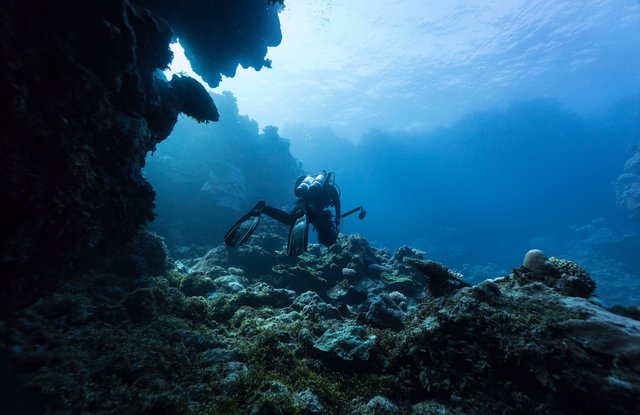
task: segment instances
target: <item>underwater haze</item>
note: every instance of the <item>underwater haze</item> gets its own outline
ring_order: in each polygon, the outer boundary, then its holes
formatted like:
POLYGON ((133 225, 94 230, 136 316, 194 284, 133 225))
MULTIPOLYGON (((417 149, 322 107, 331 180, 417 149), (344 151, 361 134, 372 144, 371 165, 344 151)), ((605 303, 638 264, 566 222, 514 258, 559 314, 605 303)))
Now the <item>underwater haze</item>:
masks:
POLYGON ((597 113, 621 98, 638 92, 640 81, 640 4, 634 0, 553 1, 543 0, 454 1, 412 0, 294 0, 287 2, 281 17, 283 36, 281 45, 269 51, 273 70, 239 70, 235 77, 223 80, 219 88, 231 90, 238 98, 240 110, 264 125, 285 126, 302 122, 321 127, 328 126, 340 136, 356 142, 368 129, 397 130, 424 130, 454 123, 470 113, 496 107, 504 108, 512 102, 536 98, 552 98, 581 115, 597 113))
MULTIPOLYGON (((332 2, 290 1, 282 13, 283 45, 269 51, 274 67, 259 72, 240 69, 236 77, 225 79, 217 90, 231 89, 216 99, 222 116, 218 124, 202 125, 182 118, 171 136, 149 158, 145 174, 157 191, 157 220, 150 227, 166 237, 172 249, 190 253, 190 246, 199 246, 201 252, 219 243, 226 228, 260 199, 284 209, 293 203, 293 182, 300 172, 334 171, 342 193, 343 210, 363 204, 369 215, 362 222, 353 217, 345 219, 341 232, 362 234, 376 246, 393 250, 405 244, 424 250, 429 259, 441 261, 475 282, 509 273, 529 249, 540 248, 550 255, 573 258, 585 266, 597 281, 600 300, 607 304, 638 304, 640 298, 640 241, 638 224, 624 200, 631 198, 617 182, 640 139, 640 6, 637 2, 495 2, 479 5, 453 1, 446 6, 414 1, 378 2, 332 2)), ((174 59, 173 71, 184 70, 188 62, 174 59)))
POLYGON ((272 414, 327 415, 438 414, 638 415, 640 411, 640 7, 638 0, 106 0, 4 1, 0 18, 0 183, 3 206, 0 240, 0 409, 1 414, 272 414))

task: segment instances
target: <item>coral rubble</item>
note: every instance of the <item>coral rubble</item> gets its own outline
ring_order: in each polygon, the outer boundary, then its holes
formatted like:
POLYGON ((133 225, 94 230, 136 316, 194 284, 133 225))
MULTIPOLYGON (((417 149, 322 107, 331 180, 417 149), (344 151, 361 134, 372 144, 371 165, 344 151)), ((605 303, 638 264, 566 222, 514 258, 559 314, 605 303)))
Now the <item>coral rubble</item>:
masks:
MULTIPOLYGON (((424 277, 405 261, 429 270, 434 266, 418 251, 403 246, 393 255, 370 246, 361 236, 340 237, 335 247, 325 249, 313 244, 306 255, 291 260, 284 252, 284 239, 252 237, 248 245, 232 255, 228 247, 219 247, 180 272, 177 267, 154 274, 142 270, 137 277, 100 271, 69 282, 58 292, 18 312, 0 324, 0 346, 27 391, 48 414, 71 409, 85 413, 259 413, 342 414, 421 413, 476 414, 513 413, 571 414, 603 413, 632 414, 640 410, 640 325, 637 321, 606 310, 590 299, 574 296, 555 283, 567 273, 589 279, 589 275, 573 262, 551 258, 560 274, 548 278, 521 266, 511 274, 472 286, 458 286, 435 297, 420 290, 401 294, 386 283, 384 275, 406 275, 419 283, 424 277), (276 264, 270 268, 251 265, 257 252, 267 252, 276 264), (362 294, 346 295, 351 289, 362 294)), ((437 268, 449 276, 458 276, 439 263, 437 268)), ((159 259, 164 247, 154 244, 159 259)))

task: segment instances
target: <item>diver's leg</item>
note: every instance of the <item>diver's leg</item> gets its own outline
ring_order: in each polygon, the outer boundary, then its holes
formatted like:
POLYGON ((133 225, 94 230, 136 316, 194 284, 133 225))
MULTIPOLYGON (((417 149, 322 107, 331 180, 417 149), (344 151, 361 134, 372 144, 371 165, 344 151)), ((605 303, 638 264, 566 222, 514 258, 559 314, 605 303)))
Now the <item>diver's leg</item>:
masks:
POLYGON ((275 220, 287 225, 291 225, 295 222, 295 217, 284 211, 270 206, 265 206, 262 212, 269 216, 275 220))
POLYGON ((304 203, 302 199, 297 199, 295 202, 293 207, 288 212, 269 206, 264 206, 262 211, 269 216, 274 219, 282 223, 290 226, 294 224, 296 220, 304 214, 304 203))
POLYGON ((318 233, 318 241, 322 244, 328 247, 332 245, 336 242, 338 236, 338 232, 332 220, 331 221, 332 215, 329 210, 324 210, 318 214, 315 221, 311 223, 313 223, 318 233))

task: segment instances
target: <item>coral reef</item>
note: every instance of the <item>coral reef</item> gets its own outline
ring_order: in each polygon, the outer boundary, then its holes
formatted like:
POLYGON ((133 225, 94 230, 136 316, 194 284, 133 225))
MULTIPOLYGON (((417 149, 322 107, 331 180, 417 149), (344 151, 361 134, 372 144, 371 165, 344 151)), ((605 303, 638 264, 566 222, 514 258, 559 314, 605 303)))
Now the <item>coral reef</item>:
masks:
POLYGON ((427 282, 427 287, 434 297, 438 297, 451 292, 457 289, 470 286, 467 282, 463 281, 460 274, 453 272, 446 267, 439 263, 434 261, 429 261, 419 260, 412 258, 405 258, 404 261, 413 266, 425 275, 427 282))
POLYGON ((227 255, 221 246, 182 271, 175 268, 158 275, 127 276, 99 271, 67 282, 60 290, 0 322, 0 347, 30 398, 48 414, 71 410, 84 413, 320 413, 339 414, 424 413, 475 414, 513 413, 574 414, 602 413, 635 414, 640 408, 640 362, 639 357, 640 325, 637 321, 608 311, 589 299, 569 295, 557 286, 545 284, 568 274, 589 280, 589 275, 571 261, 549 258, 560 273, 551 279, 522 267, 510 274, 472 286, 457 286, 439 296, 399 293, 383 281, 382 274, 423 276, 404 262, 458 277, 453 271, 424 259, 424 253, 403 246, 393 255, 370 246, 362 236, 340 236, 336 246, 328 249, 312 245, 306 255, 251 274, 253 251, 264 250, 277 259, 289 258, 271 239, 252 237, 244 265, 240 256, 227 255), (314 286, 316 277, 327 282, 317 291, 279 276, 286 271, 314 286), (345 287, 362 289, 362 296, 330 296, 345 287))
MULTIPOLYGON (((477 413, 607 413, 634 414, 640 412, 640 326, 636 307, 605 309, 592 299, 596 286, 588 272, 570 260, 546 257, 540 252, 510 274, 472 286, 457 273, 407 245, 393 253, 373 247, 360 235, 341 236, 330 249, 314 245, 298 258, 287 257, 283 235, 268 227, 239 250, 220 245, 199 256, 172 261, 162 238, 140 228, 153 217, 154 192, 141 173, 146 155, 171 133, 180 112, 200 122, 216 121, 220 114, 206 90, 196 80, 176 75, 168 82, 157 74, 170 63, 169 41, 179 35, 194 66, 213 86, 238 66, 269 67, 265 49, 281 41, 277 14, 283 2, 271 0, 162 1, 48 2, 8 0, 0 13, 1 92, 0 183, 4 191, 1 242, 0 352, 30 403, 43 413, 306 413, 477 413)), ((247 136, 230 150, 253 161, 260 153, 263 167, 229 163, 189 182, 214 197, 221 211, 239 209, 255 190, 240 184, 263 176, 278 184, 262 190, 282 200, 285 186, 273 178, 295 174, 299 168, 291 157, 283 159, 289 147, 273 127, 258 132, 256 123, 238 116, 232 95, 219 96, 247 136)), ((636 160, 632 157, 620 182, 620 200, 634 210, 636 160)), ((548 144, 540 143, 541 154, 548 154, 548 144)))
POLYGON ((586 298, 590 298, 593 294, 596 288, 596 283, 587 272, 578 265, 571 261, 552 257, 548 259, 542 251, 535 249, 528 252, 525 256, 522 267, 513 270, 513 272, 519 279, 541 281, 546 285, 565 295, 586 298))
POLYGON ((201 273, 195 272, 186 275, 181 279, 180 284, 180 289, 184 295, 189 296, 204 296, 211 292, 215 287, 215 282, 201 273))
POLYGON ((560 275, 553 288, 565 295, 586 298, 590 298, 596 289, 596 283, 585 270, 578 265, 571 261, 552 257, 550 261, 558 271, 560 275))
POLYGON ((536 249, 532 249, 527 252, 524 258, 522 266, 526 268, 533 273, 537 275, 544 275, 548 273, 557 273, 557 269, 553 265, 546 256, 543 251, 536 249))
MULTIPOLYGON (((1 312, 36 299, 38 291, 45 292, 60 276, 78 272, 99 261, 117 247, 131 239, 153 215, 154 192, 141 174, 146 154, 170 134, 180 112, 202 121, 216 121, 219 115, 209 93, 194 79, 176 76, 168 83, 156 73, 167 67, 173 57, 168 47, 174 33, 169 23, 149 10, 127 0, 108 1, 97 4, 74 0, 53 3, 26 0, 6 2, 0 15, 0 93, 3 98, 0 104, 2 133, 0 137, 0 185, 3 190, 3 232, 0 240, 3 282, 0 298, 1 312)), ((244 47, 230 54, 224 48, 202 51, 194 46, 193 56, 207 52, 207 66, 217 62, 212 69, 234 66, 238 63, 257 66, 256 59, 263 62, 266 45, 276 44, 279 39, 277 7, 246 1, 238 8, 218 17, 230 19, 215 31, 223 42, 238 38, 244 47), (251 27, 250 36, 241 36, 231 21, 244 21, 251 27), (231 15, 251 11, 254 18, 246 20, 248 14, 231 15)), ((191 10, 186 4, 149 2, 173 17, 191 10)), ((210 27, 204 14, 199 21, 210 27)), ((229 2, 219 1, 217 6, 227 6, 229 2)))

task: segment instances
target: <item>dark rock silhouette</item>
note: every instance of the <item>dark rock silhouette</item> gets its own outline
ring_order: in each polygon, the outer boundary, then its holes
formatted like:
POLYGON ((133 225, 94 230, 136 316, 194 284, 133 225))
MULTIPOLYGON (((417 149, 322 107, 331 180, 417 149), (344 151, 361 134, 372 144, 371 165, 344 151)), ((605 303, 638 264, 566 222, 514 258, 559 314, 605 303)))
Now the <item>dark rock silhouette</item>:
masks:
MULTIPOLYGON (((0 127, 0 185, 3 190, 2 234, 0 240, 3 283, 0 300, 3 309, 29 301, 30 296, 47 287, 48 283, 100 260, 135 235, 141 226, 153 218, 154 191, 141 175, 146 153, 169 135, 180 111, 202 122, 218 120, 218 113, 209 95, 199 83, 186 77, 175 77, 168 83, 154 73, 168 66, 172 57, 168 47, 173 35, 170 25, 152 12, 125 0, 102 2, 67 1, 52 3, 27 0, 5 2, 0 19, 0 52, 3 57, 0 67, 0 127)), ((217 58, 222 66, 238 64, 234 55, 220 50, 217 58)), ((258 2, 245 2, 243 11, 253 7, 264 13, 276 13, 258 2)), ((245 44, 249 50, 264 28, 257 25, 245 44)), ((225 38, 233 37, 234 25, 219 27, 225 38)), ((180 5, 175 2, 173 10, 180 15, 180 5)), ((253 57, 264 49, 255 45, 253 57)), ((227 2, 221 1, 216 4, 222 8, 227 2)))
POLYGON ((222 76, 233 77, 239 64, 245 68, 252 67, 258 70, 271 65, 270 60, 266 59, 267 47, 280 45, 281 36, 278 12, 282 6, 282 0, 219 0, 215 1, 197 0, 185 0, 180 2, 179 6, 172 0, 136 0, 137 4, 147 7, 168 21, 185 49, 185 53, 195 72, 202 75, 206 82, 213 87, 217 86, 222 76))

